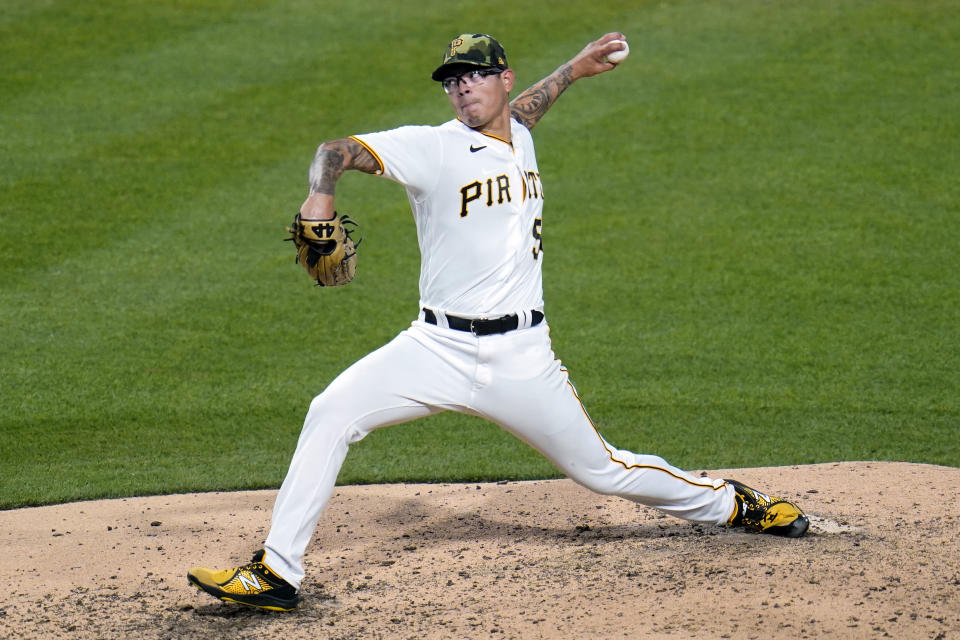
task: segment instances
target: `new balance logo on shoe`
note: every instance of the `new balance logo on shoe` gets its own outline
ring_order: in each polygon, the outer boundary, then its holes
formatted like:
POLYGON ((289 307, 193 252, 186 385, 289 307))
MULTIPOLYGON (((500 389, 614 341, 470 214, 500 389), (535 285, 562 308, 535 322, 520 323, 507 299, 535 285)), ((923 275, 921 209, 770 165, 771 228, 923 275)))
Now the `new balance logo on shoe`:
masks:
POLYGON ((223 601, 275 611, 290 611, 297 607, 299 599, 297 589, 272 570, 264 561, 265 552, 261 550, 254 555, 251 563, 240 567, 218 571, 197 567, 190 570, 187 575, 189 583, 223 601))
POLYGON ((263 587, 255 575, 248 576, 241 573, 238 576, 238 580, 248 592, 253 592, 255 593, 263 590, 263 587))

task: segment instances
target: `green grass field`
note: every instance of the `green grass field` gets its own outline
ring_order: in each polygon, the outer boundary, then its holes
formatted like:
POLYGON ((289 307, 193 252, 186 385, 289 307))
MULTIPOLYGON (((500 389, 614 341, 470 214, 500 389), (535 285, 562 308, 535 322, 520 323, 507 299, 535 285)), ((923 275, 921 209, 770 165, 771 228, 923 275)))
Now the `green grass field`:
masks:
MULTIPOLYGON (((306 170, 319 141, 409 123, 436 124, 452 117, 444 96, 429 77, 448 39, 465 30, 488 31, 503 41, 522 88, 536 81, 607 30, 622 30, 631 41, 631 57, 615 72, 576 84, 534 131, 546 193, 545 291, 554 344, 603 434, 617 446, 660 455, 691 469, 877 459, 960 465, 960 29, 958 0, 910 0, 513 2, 496 0, 453 12, 440 0, 415 3, 278 0, 121 1, 5 0, 0 30, 0 508, 109 496, 269 487, 280 484, 309 401, 341 370, 406 327, 417 311, 417 243, 403 190, 385 180, 349 174, 338 189, 338 206, 360 220, 364 238, 357 281, 340 290, 315 289, 294 260, 283 229, 306 195, 306 170)), ((548 462, 495 427, 471 418, 448 414, 375 433, 351 449, 341 483, 542 478, 556 474, 548 462)))

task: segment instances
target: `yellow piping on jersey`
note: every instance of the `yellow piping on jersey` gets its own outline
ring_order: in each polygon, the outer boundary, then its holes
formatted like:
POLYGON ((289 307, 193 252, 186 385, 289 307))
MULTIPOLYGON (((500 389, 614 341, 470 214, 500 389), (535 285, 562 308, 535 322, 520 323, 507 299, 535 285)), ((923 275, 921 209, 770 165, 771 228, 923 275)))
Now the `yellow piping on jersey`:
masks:
POLYGON ((505 143, 509 145, 513 149, 512 141, 498 136, 493 134, 482 131, 477 131, 481 134, 505 143))
POLYGON ((611 460, 628 470, 633 469, 649 469, 661 471, 671 476, 694 486, 705 488, 710 488, 716 491, 723 489, 726 485, 725 481, 720 487, 715 487, 710 483, 697 483, 676 474, 665 468, 652 465, 644 465, 638 464, 628 465, 625 461, 617 459, 600 434, 599 431, 586 410, 575 388, 571 382, 567 379, 567 383, 576 399, 580 405, 581 409, 607 453, 611 460))
POLYGON ((376 175, 382 175, 384 171, 384 164, 382 160, 378 154, 368 145, 364 141, 352 135, 348 137, 355 141, 365 148, 374 158, 378 164, 379 168, 376 175))
MULTIPOLYGON (((498 136, 493 134, 470 127, 472 129, 478 133, 505 143, 509 145, 512 150, 513 146, 512 141, 498 136)), ((459 116, 455 118, 462 123, 469 127, 468 125, 461 120, 459 116)))

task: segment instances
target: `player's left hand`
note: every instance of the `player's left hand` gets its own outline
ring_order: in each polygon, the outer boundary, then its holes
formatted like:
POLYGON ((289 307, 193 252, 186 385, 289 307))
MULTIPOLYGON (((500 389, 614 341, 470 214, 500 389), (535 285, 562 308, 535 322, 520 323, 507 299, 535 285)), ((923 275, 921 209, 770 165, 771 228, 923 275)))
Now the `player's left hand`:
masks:
POLYGON ((328 220, 304 220, 298 212, 292 224, 287 230, 292 236, 286 239, 294 242, 297 255, 296 261, 302 265, 319 286, 339 286, 347 284, 352 281, 356 273, 357 259, 356 245, 350 235, 354 228, 348 230, 345 225, 356 228, 356 224, 346 215, 336 216, 328 220))
POLYGON ((597 40, 586 45, 582 51, 570 61, 574 80, 593 76, 614 69, 617 65, 607 61, 606 56, 611 53, 623 49, 623 44, 615 41, 626 39, 623 33, 617 32, 612 32, 606 34, 597 40))

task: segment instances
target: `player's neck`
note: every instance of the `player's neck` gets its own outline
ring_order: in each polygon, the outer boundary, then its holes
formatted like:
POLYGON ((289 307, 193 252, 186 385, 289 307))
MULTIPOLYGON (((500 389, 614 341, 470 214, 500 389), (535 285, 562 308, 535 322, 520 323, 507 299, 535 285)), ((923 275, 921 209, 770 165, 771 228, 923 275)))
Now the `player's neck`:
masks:
POLYGON ((503 140, 508 143, 512 143, 511 128, 511 117, 508 109, 505 108, 503 112, 486 124, 473 128, 481 133, 503 140))

